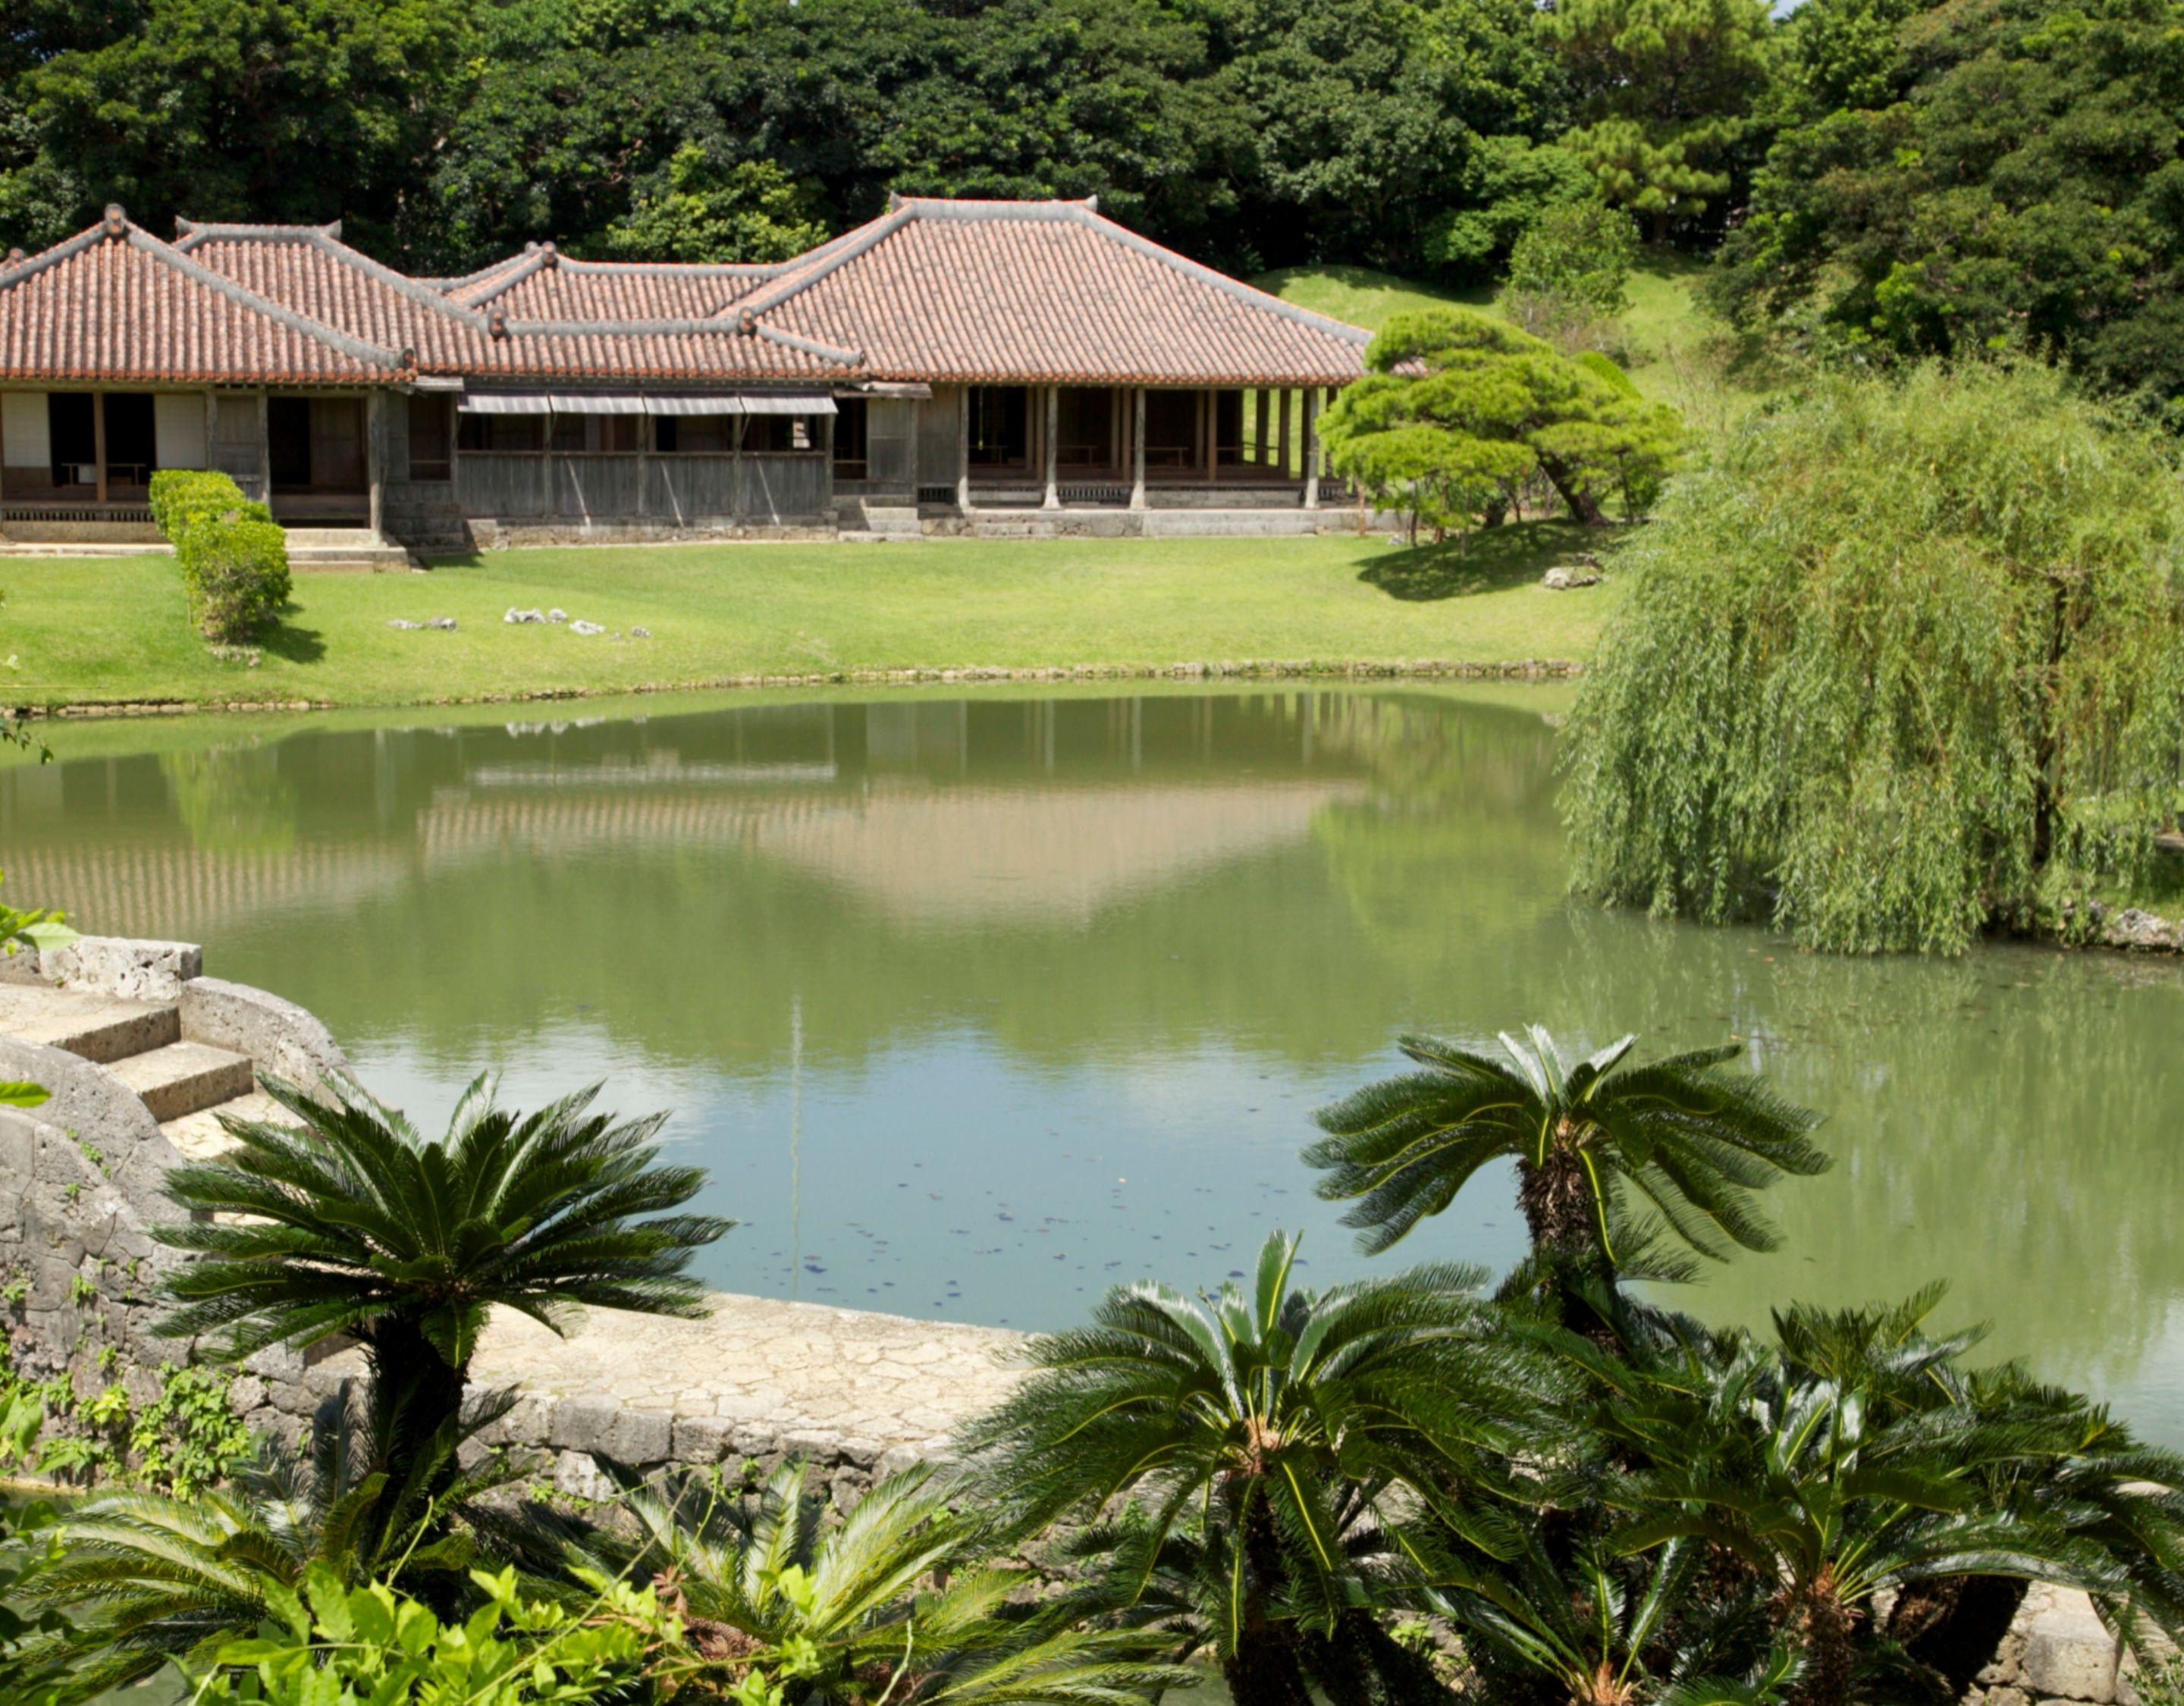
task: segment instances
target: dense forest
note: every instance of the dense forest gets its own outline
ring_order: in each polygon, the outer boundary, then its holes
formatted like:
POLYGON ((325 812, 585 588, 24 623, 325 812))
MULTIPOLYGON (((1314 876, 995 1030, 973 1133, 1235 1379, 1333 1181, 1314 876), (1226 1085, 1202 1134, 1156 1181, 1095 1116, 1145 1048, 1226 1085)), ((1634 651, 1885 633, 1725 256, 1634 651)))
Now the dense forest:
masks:
POLYGON ((0 243, 36 249, 120 201, 152 229, 191 217, 346 222, 352 242, 410 270, 455 272, 533 238, 596 258, 775 259, 876 214, 890 193, 1101 197, 1103 209, 1156 238, 1233 271, 1345 261, 1451 285, 1489 281, 1544 208, 1596 196, 1630 211, 1646 240, 1719 256, 1711 295, 1729 319, 1808 349, 1919 355, 2013 348, 2063 359, 2103 388, 2166 406, 2184 387, 2184 315, 2174 284, 2184 216, 2184 39, 2178 0, 1809 0, 1774 17, 1762 0, 14 0, 0 46, 0 243))

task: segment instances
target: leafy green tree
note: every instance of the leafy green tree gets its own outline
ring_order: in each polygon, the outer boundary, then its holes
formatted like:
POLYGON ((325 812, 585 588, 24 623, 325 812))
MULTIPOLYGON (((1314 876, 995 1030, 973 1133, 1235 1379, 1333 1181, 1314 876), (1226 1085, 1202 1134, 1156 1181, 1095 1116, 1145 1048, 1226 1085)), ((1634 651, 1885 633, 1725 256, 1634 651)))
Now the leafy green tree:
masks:
POLYGON ((1382 493, 1402 495, 1414 516, 1438 525, 1464 525, 1474 510, 1497 520, 1517 480, 1535 468, 1547 477, 1574 518, 1591 524, 1605 521, 1604 496, 1656 482, 1674 451, 1680 432, 1676 415, 1502 321, 1473 310, 1441 308, 1395 315, 1367 350, 1368 375, 1346 389, 1325 418, 1323 429, 1332 465, 1382 493))
MULTIPOLYGON (((1382 1500, 1396 1486, 1436 1501, 1487 1452, 1513 1447, 1538 1401, 1531 1372, 1473 1295, 1481 1274, 1446 1265, 1313 1293, 1290 1289, 1297 1240, 1276 1233, 1264 1245, 1249 1292, 1232 1285, 1197 1302, 1150 1282, 1112 1290, 1088 1326, 1033 1340, 1022 1353, 1032 1375, 965 1437, 978 1484, 1028 1530, 1134 1493, 1145 1512, 1128 1556, 1150 1575, 1165 1543, 1183 1527, 1206 1555, 1192 1574, 1228 1584, 1214 1610, 1212 1646, 1238 1706, 1305 1706, 1325 1642, 1371 1642, 1379 1627, 1364 1611, 1395 1584, 1359 1564, 1358 1531, 1391 1525, 1382 1500)), ((1368 1558, 1388 1560, 1396 1550, 1384 1543, 1362 1548, 1368 1558)))
POLYGON ((1551 208, 1514 243, 1503 287, 1507 297, 1559 299, 1603 317, 1619 314, 1628 306, 1627 284, 1636 258, 1635 231, 1628 215, 1597 202, 1580 202, 1551 208))
POLYGON ((913 1706, 1137 1706, 1164 1687, 1190 1686, 1193 1673, 1153 1659, 1154 1642, 1133 1631, 1083 1629, 1022 1597, 1031 1574, 985 1563, 1001 1539, 985 1510, 961 1508, 956 1491, 923 1467, 880 1480, 837 1525, 822 1524, 823 1500, 811 1497, 803 1462, 784 1462, 752 1497, 728 1494, 716 1477, 686 1473, 664 1483, 603 1458, 635 1530, 633 1541, 610 1530, 594 1541, 601 1562, 658 1582, 678 1618, 687 1650, 656 1664, 657 1673, 727 1692, 752 1665, 777 1676, 790 1706, 827 1706, 866 1699, 872 1675, 894 1678, 889 1697, 913 1706))
POLYGON ((1405 1036, 1400 1046, 1422 1069, 1367 1086, 1315 1116, 1327 1136, 1304 1151, 1307 1164, 1324 1171, 1318 1195, 1354 1203, 1344 1223, 1360 1228, 1367 1251, 1382 1252, 1447 1204, 1482 1167, 1510 1160, 1517 1166, 1519 1204, 1535 1247, 1544 1253, 1613 1261, 1626 1195, 1647 1203, 1692 1250, 1719 1260, 1733 1247, 1770 1249, 1775 1242, 1752 1197, 1784 1174, 1814 1175, 1829 1160, 1807 1136, 1818 1118, 1776 1097, 1756 1078, 1721 1069, 1739 1052, 1732 1046, 1692 1051, 1646 1063, 1625 1063, 1635 1038, 1627 1036, 1575 1063, 1546 1032, 1535 1025, 1522 1040, 1503 1034, 1499 1055, 1426 1037, 1405 1036))
POLYGON ((814 197, 770 161, 745 159, 722 169, 710 159, 703 146, 693 141, 679 147, 660 173, 636 185, 629 212, 609 226, 600 248, 617 259, 677 262, 777 261, 790 259, 826 240, 827 228, 815 218, 814 197))
POLYGON ((19 74, 14 92, 36 146, 0 192, 0 210, 35 222, 8 231, 14 242, 51 242, 59 198, 72 194, 63 229, 86 225, 107 200, 121 200, 140 222, 159 230, 180 213, 201 219, 317 221, 350 217, 354 237, 384 243, 399 222, 465 74, 471 9, 458 0, 142 0, 142 8, 114 8, 109 32, 79 25, 19 74))
POLYGON ((2184 310, 2177 307, 2184 231, 2176 187, 2184 182, 2184 67, 2170 50, 2171 12, 2137 0, 2100 0, 2082 8, 2018 0, 1981 8, 1913 7, 1905 0, 1819 0, 1788 32, 1790 75, 1797 94, 1754 182, 1747 215, 1727 238, 1711 288, 1718 305, 1749 327, 1778 326, 1799 341, 1900 358, 2015 350, 2061 361, 2103 391, 2135 396, 2166 418, 2184 398, 2184 310))
POLYGON ((1581 125, 1561 140, 1593 170, 1602 198, 1647 220, 1657 242, 1677 222, 1696 217, 1731 188, 1728 157, 1743 137, 1754 100, 1764 86, 1770 65, 1770 16, 1764 0, 1558 0, 1538 16, 1564 63, 1579 98, 1581 125))
POLYGON ((596 1086, 524 1117, 496 1106, 491 1080, 481 1075, 458 1101, 444 1138, 431 1141, 350 1081, 330 1081, 320 1097, 275 1080, 265 1088, 302 1126, 229 1120, 235 1146, 215 1162, 177 1167, 166 1176, 169 1196, 200 1218, 154 1230, 160 1242, 204 1258, 180 1267, 163 1284, 178 1304, 157 1330, 176 1338, 214 1334, 216 1353, 236 1361, 274 1344, 304 1347, 340 1333, 354 1336, 368 1363, 375 1402, 374 1468, 399 1484, 431 1462, 435 1488, 452 1481, 471 1359, 493 1307, 515 1309, 559 1330, 573 1305, 696 1317, 706 1310, 704 1288, 684 1271, 694 1251, 722 1235, 732 1222, 674 1213, 703 1186, 701 1168, 659 1166, 654 1138, 666 1116, 621 1123, 588 1112, 596 1086))
POLYGON ((1619 562, 1644 588, 1613 620, 1582 684, 1568 733, 1566 803, 1575 886, 1607 900, 1708 919, 1764 916, 1806 945, 1844 951, 1958 951, 1990 923, 2093 928, 2093 902, 2144 870, 2184 785, 2184 621, 2176 598, 2180 510, 2170 454, 2156 436, 2114 425, 2036 368, 1916 371, 1899 382, 1837 377, 1733 433, 1706 467, 1680 480, 1657 519, 1619 562))

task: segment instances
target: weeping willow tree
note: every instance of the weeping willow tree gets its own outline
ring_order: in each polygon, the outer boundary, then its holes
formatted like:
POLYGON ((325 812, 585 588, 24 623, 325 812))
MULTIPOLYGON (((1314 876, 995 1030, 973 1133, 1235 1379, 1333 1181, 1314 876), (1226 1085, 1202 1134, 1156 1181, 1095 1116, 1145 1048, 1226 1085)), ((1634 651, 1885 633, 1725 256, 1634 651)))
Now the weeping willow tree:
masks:
POLYGON ((1763 917, 1806 945, 1832 950, 1957 951, 1986 926, 2087 930, 2094 896, 2128 888, 2155 856, 2153 836, 2177 811, 2184 770, 2184 623, 2177 573, 2184 511, 2169 445, 2109 421, 2043 369, 1918 369, 1894 382, 1837 378, 1738 430, 1707 465, 1680 479, 1646 532, 1618 559, 1635 583, 1582 684, 1563 759, 1574 885, 1604 900, 1708 920, 1763 917))

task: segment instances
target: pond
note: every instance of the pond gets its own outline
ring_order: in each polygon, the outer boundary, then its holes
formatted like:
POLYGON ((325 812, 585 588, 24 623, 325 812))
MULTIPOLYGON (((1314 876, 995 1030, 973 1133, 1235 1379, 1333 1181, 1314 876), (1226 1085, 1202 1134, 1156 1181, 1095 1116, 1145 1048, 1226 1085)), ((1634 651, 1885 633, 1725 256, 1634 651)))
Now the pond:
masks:
MULTIPOLYGON (((1946 1277, 1945 1323, 1992 1320, 1991 1350, 2109 1397, 2152 1436, 2184 1446, 2184 963, 1997 945, 1951 962, 1808 956, 1757 930, 1705 931, 1568 900, 1552 794, 1557 689, 1376 689, 685 701, 309 719, 54 726, 62 762, 0 772, 0 863, 15 904, 64 904, 86 929, 203 941, 209 971, 276 989, 323 1016, 376 1090, 433 1129, 472 1073, 494 1064, 522 1103, 603 1079, 616 1109, 673 1108, 672 1147, 712 1170, 706 1206, 743 1222, 702 1263, 723 1289, 1034 1329, 1071 1322, 1112 1282, 1147 1275, 1198 1285, 1242 1269, 1269 1228, 1305 1228, 1306 1278, 1323 1284, 1368 1268, 1295 1158, 1314 1106, 1397 1064, 1391 1041, 1406 1029, 1479 1034, 1535 1020, 1594 1043, 1635 1029, 1647 1051, 1734 1040, 1784 1093, 1823 1111, 1835 1170, 1773 1193, 1784 1248, 1714 1268, 1682 1299, 1711 1318, 1761 1322, 1771 1301, 1887 1299, 1946 1277)), ((1502 1267, 1521 1246, 1507 1178, 1482 1182, 1401 1250, 1502 1267)))

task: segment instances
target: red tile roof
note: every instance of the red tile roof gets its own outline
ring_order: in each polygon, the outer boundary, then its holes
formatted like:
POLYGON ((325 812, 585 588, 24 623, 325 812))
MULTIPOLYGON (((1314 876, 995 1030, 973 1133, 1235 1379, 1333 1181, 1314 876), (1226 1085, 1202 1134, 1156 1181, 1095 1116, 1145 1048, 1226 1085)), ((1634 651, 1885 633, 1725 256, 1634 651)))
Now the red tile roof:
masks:
POLYGON ((1289 304, 1175 254, 1098 215, 1095 203, 911 199, 802 260, 728 311, 738 326, 772 326, 860 350, 869 377, 885 380, 1240 385, 1341 384, 1359 376, 1368 333, 1289 304))
POLYGON ((185 382, 382 383, 407 376, 401 346, 359 337, 256 293, 137 228, 114 208, 102 223, 36 256, 0 265, 0 377, 185 382))
POLYGON ((170 245, 136 227, 115 208, 102 224, 38 256, 0 266, 0 376, 222 382, 400 382, 423 372, 484 381, 825 384, 861 381, 1225 385, 1340 385, 1358 376, 1368 333, 1278 299, 1167 250, 1100 216, 1093 203, 912 200, 783 265, 680 265, 575 261, 541 245, 460 279, 411 279, 342 243, 338 227, 190 224, 170 245))
POLYGON ((533 250, 466 280, 429 282, 403 276, 339 242, 337 227, 192 225, 185 220, 177 248, 252 289, 361 336, 402 339, 426 372, 488 377, 725 382, 847 380, 855 377, 854 355, 769 328, 742 337, 712 316, 776 269, 643 266, 566 261, 549 248, 533 250))

